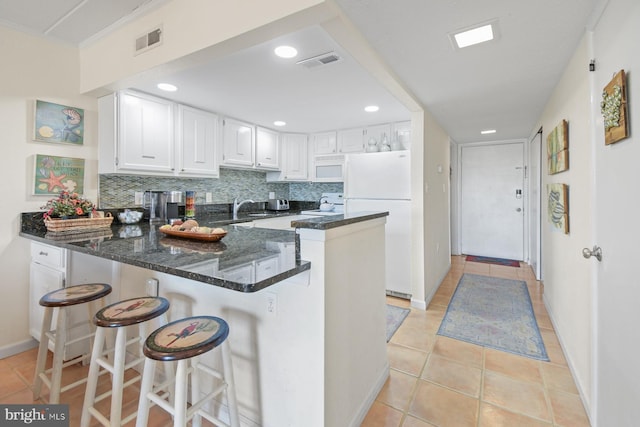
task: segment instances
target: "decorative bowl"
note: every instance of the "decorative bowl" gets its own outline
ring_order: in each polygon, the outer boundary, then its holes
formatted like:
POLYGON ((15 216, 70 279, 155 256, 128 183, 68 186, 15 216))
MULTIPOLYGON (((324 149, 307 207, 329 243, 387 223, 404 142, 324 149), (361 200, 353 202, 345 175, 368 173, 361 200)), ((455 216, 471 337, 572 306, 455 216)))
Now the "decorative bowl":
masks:
POLYGON ((118 218, 121 223, 126 224, 133 224, 138 223, 142 218, 143 214, 144 213, 140 211, 126 210, 118 213, 118 218))
POLYGON ((320 204, 319 209, 321 210, 319 211, 327 212, 332 211, 334 208, 334 204, 325 202, 325 203, 320 204))

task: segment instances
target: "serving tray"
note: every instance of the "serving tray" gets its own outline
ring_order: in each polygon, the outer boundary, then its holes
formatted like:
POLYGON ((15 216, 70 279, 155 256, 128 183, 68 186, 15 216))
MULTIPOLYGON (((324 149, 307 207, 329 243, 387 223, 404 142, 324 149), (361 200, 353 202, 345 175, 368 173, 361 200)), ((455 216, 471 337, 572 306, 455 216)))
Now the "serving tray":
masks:
POLYGON ((199 233, 187 231, 181 231, 177 230, 165 229, 160 228, 159 231, 169 236, 201 241, 210 242, 216 242, 222 239, 227 233, 226 231, 222 233, 199 233))

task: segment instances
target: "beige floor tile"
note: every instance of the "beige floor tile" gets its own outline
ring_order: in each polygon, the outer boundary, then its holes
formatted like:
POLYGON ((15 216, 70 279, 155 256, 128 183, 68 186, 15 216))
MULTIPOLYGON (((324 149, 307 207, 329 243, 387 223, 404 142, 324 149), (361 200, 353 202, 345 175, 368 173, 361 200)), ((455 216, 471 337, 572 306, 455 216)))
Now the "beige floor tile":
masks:
POLYGON ((435 333, 430 332, 423 327, 417 326, 411 326, 410 320, 407 325, 403 324, 393 336, 390 342, 423 351, 430 352, 433 347, 435 340, 435 333))
POLYGON ((447 427, 473 427, 477 426, 479 400, 448 389, 425 381, 419 381, 415 396, 409 408, 409 414, 413 415, 419 418, 438 426, 447 427))
POLYGON ((2 401, 4 397, 12 395, 29 387, 28 385, 12 368, 4 366, 6 367, 0 368, 0 401, 2 401))
POLYGON ((549 390, 549 396, 553 413, 553 417, 554 421, 558 427, 589 427, 590 424, 582 403, 578 395, 570 394, 554 390, 549 390))
POLYGON ((387 344, 387 351, 391 368, 415 376, 420 376, 427 359, 428 353, 425 351, 418 350, 392 343, 387 344))
POLYGON ((480 368, 482 368, 483 360, 483 348, 479 346, 450 338, 437 335, 435 344, 432 351, 433 353, 456 361, 464 365, 480 368))
POLYGON ((396 297, 388 296, 387 295, 386 300, 387 304, 395 305, 396 306, 405 308, 409 308, 410 306, 410 301, 406 299, 396 297))
POLYGON ((540 371, 540 362, 536 360, 492 349, 485 349, 485 360, 484 369, 497 372, 515 379, 534 382, 542 384, 542 375, 540 371))
POLYGON ((482 400, 500 407, 535 418, 546 421, 551 421, 550 411, 547 404, 542 385, 513 379, 506 376, 489 371, 485 371, 482 395, 482 400))
POLYGON ((376 400, 387 405, 403 411, 407 409, 409 403, 415 389, 418 378, 395 370, 391 368, 389 377, 378 395, 376 400))
POLYGON ((480 406, 480 414, 479 427, 551 427, 552 423, 545 422, 531 418, 521 414, 514 413, 487 403, 482 402, 480 406))
POLYGON ((403 414, 402 412, 383 404, 379 402, 374 402, 370 410, 361 425, 361 427, 396 427, 400 426, 403 414))
POLYGON ((518 272, 520 268, 498 265, 490 265, 489 274, 492 276, 496 277, 512 279, 520 279, 518 272))
POLYGON ((429 357, 421 378, 471 396, 475 398, 479 398, 482 376, 482 370, 478 368, 472 367, 434 354, 429 357))
POLYGON ((436 427, 435 425, 428 423, 427 422, 411 416, 406 416, 406 417, 402 425, 402 427, 436 427))
POLYGON ((541 363, 541 369, 545 385, 549 389, 557 390, 572 394, 578 395, 578 390, 568 367, 549 363, 541 363))
POLYGON ((40 403, 33 400, 33 394, 31 388, 26 387, 12 394, 7 395, 0 398, 0 404, 23 404, 40 403))
POLYGON ((490 275, 490 264, 471 262, 466 262, 464 266, 464 272, 466 273, 486 275, 490 275))

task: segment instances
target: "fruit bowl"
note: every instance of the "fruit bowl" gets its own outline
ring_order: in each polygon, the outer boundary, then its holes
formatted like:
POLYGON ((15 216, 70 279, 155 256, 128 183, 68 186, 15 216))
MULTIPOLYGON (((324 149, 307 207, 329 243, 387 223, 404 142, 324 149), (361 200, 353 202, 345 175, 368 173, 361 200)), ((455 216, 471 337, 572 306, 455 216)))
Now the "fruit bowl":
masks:
POLYGON ((201 233, 192 231, 188 231, 176 230, 169 228, 164 228, 160 227, 159 231, 168 236, 184 238, 187 239, 204 241, 209 242, 216 242, 222 239, 227 233, 226 231, 213 233, 201 233))

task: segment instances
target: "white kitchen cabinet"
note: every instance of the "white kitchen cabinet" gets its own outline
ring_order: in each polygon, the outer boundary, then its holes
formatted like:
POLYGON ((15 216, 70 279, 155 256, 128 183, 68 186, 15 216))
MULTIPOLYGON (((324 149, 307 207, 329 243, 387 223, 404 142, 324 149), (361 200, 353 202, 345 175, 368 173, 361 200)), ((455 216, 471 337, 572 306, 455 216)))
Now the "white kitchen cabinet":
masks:
POLYGON ((389 145, 391 142, 391 124, 380 124, 382 125, 377 125, 366 127, 363 134, 364 144, 368 144, 368 143, 371 138, 375 139, 379 147, 385 137, 389 145))
POLYGON ((252 168, 254 165, 255 153, 254 149, 255 145, 255 137, 254 126, 248 123, 226 117, 223 121, 223 139, 222 143, 223 147, 223 155, 221 164, 227 166, 236 166, 252 168))
POLYGON ((411 121, 405 121, 401 122, 397 122, 392 124, 392 138, 399 142, 402 148, 406 150, 410 149, 411 139, 411 121))
POLYGON ((276 170, 280 169, 280 141, 279 134, 276 132, 267 128, 257 127, 256 130, 256 168, 261 169, 271 169, 276 170))
POLYGON ((213 113, 182 105, 178 105, 178 117, 176 153, 178 160, 177 175, 192 176, 198 176, 219 177, 219 172, 217 151, 218 117, 213 113))
POLYGON ((313 155, 317 155, 334 154, 337 152, 337 136, 336 132, 323 132, 321 133, 317 133, 311 134, 310 139, 313 151, 313 155))
POLYGON ((222 270, 219 271, 219 275, 224 279, 229 281, 241 283, 250 283, 254 282, 254 277, 255 271, 253 261, 251 263, 235 267, 222 270))
MULTIPOLYGON (((96 282, 112 284, 112 261, 37 242, 31 242, 29 332, 34 339, 40 340, 44 310, 39 304, 40 298, 47 293, 63 287, 86 283, 96 282)), ((72 307, 68 308, 67 324, 68 338, 72 339, 87 334, 90 317, 86 303, 72 307)), ((64 360, 68 360, 88 352, 89 348, 89 340, 84 340, 69 346, 65 350, 64 360)), ((56 323, 57 311, 54 311, 53 327, 57 327, 56 323)), ((49 349, 54 350, 51 344, 49 349)))
POLYGON ((278 255, 273 255, 273 256, 265 258, 255 262, 255 280, 260 281, 266 279, 275 275, 279 270, 279 260, 278 255))
POLYGON ((115 168, 124 171, 166 173, 173 173, 174 167, 174 104, 170 101, 144 94, 128 91, 124 91, 117 94, 117 113, 115 134, 117 139, 116 145, 115 168))
POLYGON ((309 178, 308 138, 306 134, 301 134, 285 133, 281 135, 281 170, 278 172, 267 172, 267 181, 271 182, 280 181, 307 181, 309 178))
POLYGON ((349 153, 364 152, 364 128, 355 128, 353 129, 339 130, 337 134, 337 144, 339 153, 349 153))

